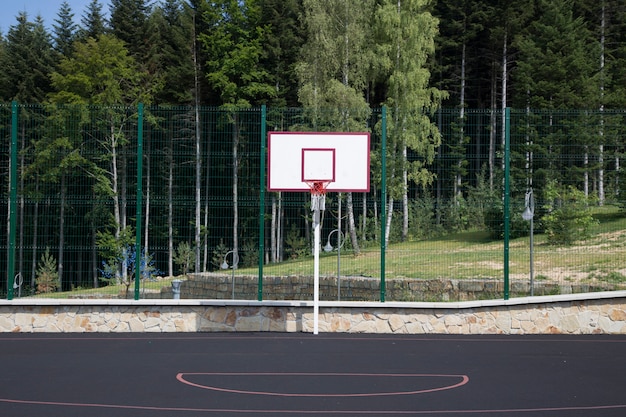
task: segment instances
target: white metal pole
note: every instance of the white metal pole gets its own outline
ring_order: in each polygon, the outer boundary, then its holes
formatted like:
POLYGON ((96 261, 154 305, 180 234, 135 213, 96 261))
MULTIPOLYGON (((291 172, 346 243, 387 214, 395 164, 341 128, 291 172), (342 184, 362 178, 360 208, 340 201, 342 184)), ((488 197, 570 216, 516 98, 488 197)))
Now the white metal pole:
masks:
POLYGON ((313 332, 316 336, 318 334, 319 320, 319 263, 320 241, 320 212, 319 207, 316 207, 313 214, 314 236, 314 327, 313 332))

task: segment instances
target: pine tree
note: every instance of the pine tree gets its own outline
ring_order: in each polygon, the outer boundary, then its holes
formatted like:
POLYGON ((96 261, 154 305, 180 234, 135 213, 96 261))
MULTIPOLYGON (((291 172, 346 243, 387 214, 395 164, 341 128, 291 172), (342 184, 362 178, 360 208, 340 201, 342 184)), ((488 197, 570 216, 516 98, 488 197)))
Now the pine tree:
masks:
POLYGON ((73 21, 74 14, 68 2, 64 1, 61 5, 54 26, 53 24, 55 49, 61 56, 70 56, 73 50, 73 43, 76 38, 77 25, 73 21))
POLYGON ((304 41, 303 28, 299 17, 302 13, 302 0, 261 0, 261 21, 269 28, 264 43, 265 55, 261 58, 260 63, 269 73, 271 77, 271 84, 275 86, 276 92, 276 98, 272 99, 268 104, 275 107, 294 107, 298 105, 297 91, 298 87, 298 82, 295 69, 304 41))
POLYGON ((529 104, 531 108, 550 109, 574 109, 593 108, 597 106, 597 82, 592 79, 597 70, 597 49, 590 41, 589 32, 582 18, 574 16, 571 0, 538 0, 538 5, 536 19, 528 26, 527 31, 516 39, 515 45, 519 52, 519 57, 514 76, 516 95, 514 103, 516 107, 524 108, 529 104))
POLYGON ((97 39, 101 35, 106 33, 107 29, 107 23, 102 11, 103 5, 97 0, 91 0, 86 11, 82 16, 81 21, 82 26, 79 31, 78 37, 81 41, 85 41, 89 38, 97 39))
POLYGON ((194 74, 192 51, 193 47, 193 26, 192 11, 182 0, 166 0, 162 6, 156 7, 150 16, 148 25, 152 40, 150 45, 153 50, 149 52, 150 60, 147 65, 153 72, 158 73, 161 80, 161 86, 155 97, 155 102, 172 105, 193 104, 194 74))
POLYGON ((566 183, 584 188, 588 194, 590 165, 598 146, 598 129, 590 119, 590 109, 598 109, 600 104, 599 74, 598 70, 599 54, 598 42, 593 38, 583 18, 574 13, 573 2, 569 0, 539 0, 537 4, 536 17, 514 41, 514 45, 518 51, 518 63, 513 75, 516 107, 527 108, 527 118, 543 116, 544 128, 535 136, 527 139, 533 149, 529 168, 532 172, 533 188, 541 195, 549 182, 554 181, 561 187, 566 183), (567 113, 555 110, 573 110, 578 111, 567 113))
POLYGON ((49 76, 54 65, 52 41, 50 35, 46 30, 40 16, 33 22, 29 22, 26 13, 20 13, 17 18, 17 24, 10 27, 7 37, 5 51, 1 58, 0 67, 4 68, 0 73, 0 98, 5 101, 16 100, 28 103, 40 103, 44 101, 46 95, 51 89, 49 76))
POLYGON ((113 35, 124 42, 130 54, 142 64, 145 60, 148 49, 147 41, 149 37, 147 25, 149 9, 146 0, 111 0, 109 24, 113 35))

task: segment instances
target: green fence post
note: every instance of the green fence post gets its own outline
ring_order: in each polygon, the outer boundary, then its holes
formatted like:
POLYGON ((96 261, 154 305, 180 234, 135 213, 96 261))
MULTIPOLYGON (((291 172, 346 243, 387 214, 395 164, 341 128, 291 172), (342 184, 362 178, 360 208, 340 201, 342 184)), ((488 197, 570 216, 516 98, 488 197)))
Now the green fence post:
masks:
POLYGON ((143 103, 138 103, 137 130, 137 170, 136 203, 136 231, 135 254, 135 278, 134 299, 139 301, 140 295, 141 268, 142 262, 147 262, 143 255, 141 250, 142 222, 142 211, 143 189, 142 184, 143 180, 143 176, 142 172, 143 168, 143 114, 144 108, 143 103))
POLYGON ((9 236, 7 260, 8 261, 7 274, 7 299, 12 301, 14 294, 15 252, 16 231, 17 221, 16 217, 17 209, 17 155, 18 151, 17 146, 18 118, 18 105, 16 101, 12 101, 11 141, 10 160, 10 174, 9 217, 9 236))
POLYGON ((505 122, 503 127, 505 135, 504 164, 504 210, 504 252, 503 256, 504 278, 504 299, 509 300, 509 250, 510 228, 510 154, 510 108, 505 108, 505 122))
POLYGON ((387 144, 386 119, 387 111, 386 106, 383 105, 381 115, 381 171, 381 235, 380 239, 381 261, 381 272, 380 295, 380 301, 385 302, 386 291, 385 274, 386 237, 386 197, 387 193, 386 184, 386 152, 387 144))
POLYGON ((265 215, 265 200, 266 168, 266 105, 262 105, 261 110, 261 136, 260 171, 259 176, 260 180, 259 187, 259 236, 258 283, 258 292, 257 297, 258 301, 263 301, 263 276, 264 254, 265 250, 264 245, 265 215))

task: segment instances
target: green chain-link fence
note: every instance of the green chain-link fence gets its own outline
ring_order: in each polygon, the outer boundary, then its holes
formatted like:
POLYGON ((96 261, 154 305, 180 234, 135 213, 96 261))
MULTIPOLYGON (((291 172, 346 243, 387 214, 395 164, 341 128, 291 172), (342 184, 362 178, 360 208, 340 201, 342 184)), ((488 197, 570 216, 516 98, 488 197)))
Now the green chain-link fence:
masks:
POLYGON ((266 192, 266 131, 371 131, 371 189, 369 193, 328 193, 322 225, 322 253, 320 261, 321 299, 400 301, 446 301, 626 289, 626 227, 623 168, 626 123, 624 111, 441 110, 430 118, 442 136, 398 141, 391 125, 383 136, 381 127, 395 116, 379 109, 364 112, 256 108, 236 110, 201 108, 47 106, 15 104, 0 105, 2 219, 6 229, 0 260, 3 297, 171 297, 170 280, 183 280, 181 297, 257 299, 311 299, 313 266, 310 197, 308 193, 266 192), (522 218, 533 205, 532 221, 522 218))

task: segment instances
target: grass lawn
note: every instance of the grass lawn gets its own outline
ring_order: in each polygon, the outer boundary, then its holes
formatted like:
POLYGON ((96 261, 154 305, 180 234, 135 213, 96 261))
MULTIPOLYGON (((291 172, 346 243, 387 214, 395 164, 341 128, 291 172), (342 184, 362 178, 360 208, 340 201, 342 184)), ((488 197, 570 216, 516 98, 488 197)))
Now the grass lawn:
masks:
MULTIPOLYGON (((488 232, 470 231, 424 240, 390 244, 385 255, 385 278, 448 279, 469 279, 482 278, 503 280, 504 268, 503 258, 504 250, 503 241, 490 239, 488 232)), ((534 273, 537 280, 590 282, 599 281, 618 283, 626 282, 626 214, 615 207, 609 206, 596 209, 594 217, 600 222, 592 228, 591 238, 568 246, 553 246, 546 243, 544 234, 534 233, 534 273)), ((358 256, 345 249, 338 258, 337 252, 326 253, 322 251, 320 258, 320 276, 336 276, 339 263, 341 277, 351 276, 380 277, 381 265, 380 246, 371 245, 362 249, 362 253, 358 256)), ((530 269, 530 246, 528 236, 510 240, 509 253, 509 275, 511 279, 527 279, 530 269)), ((280 263, 264 265, 263 274, 269 276, 313 275, 313 256, 305 257, 280 263)), ((119 294, 124 291, 124 286, 110 286, 97 289, 81 289, 63 293, 54 293, 54 298, 67 298, 80 295, 97 293, 105 297, 119 294)), ((158 281, 142 283, 142 290, 158 290, 162 287, 171 285, 172 278, 165 278, 158 281)), ((258 268, 241 268, 236 273, 246 275, 258 275, 258 268)), ((128 292, 132 298, 135 288, 131 286, 128 292)))

